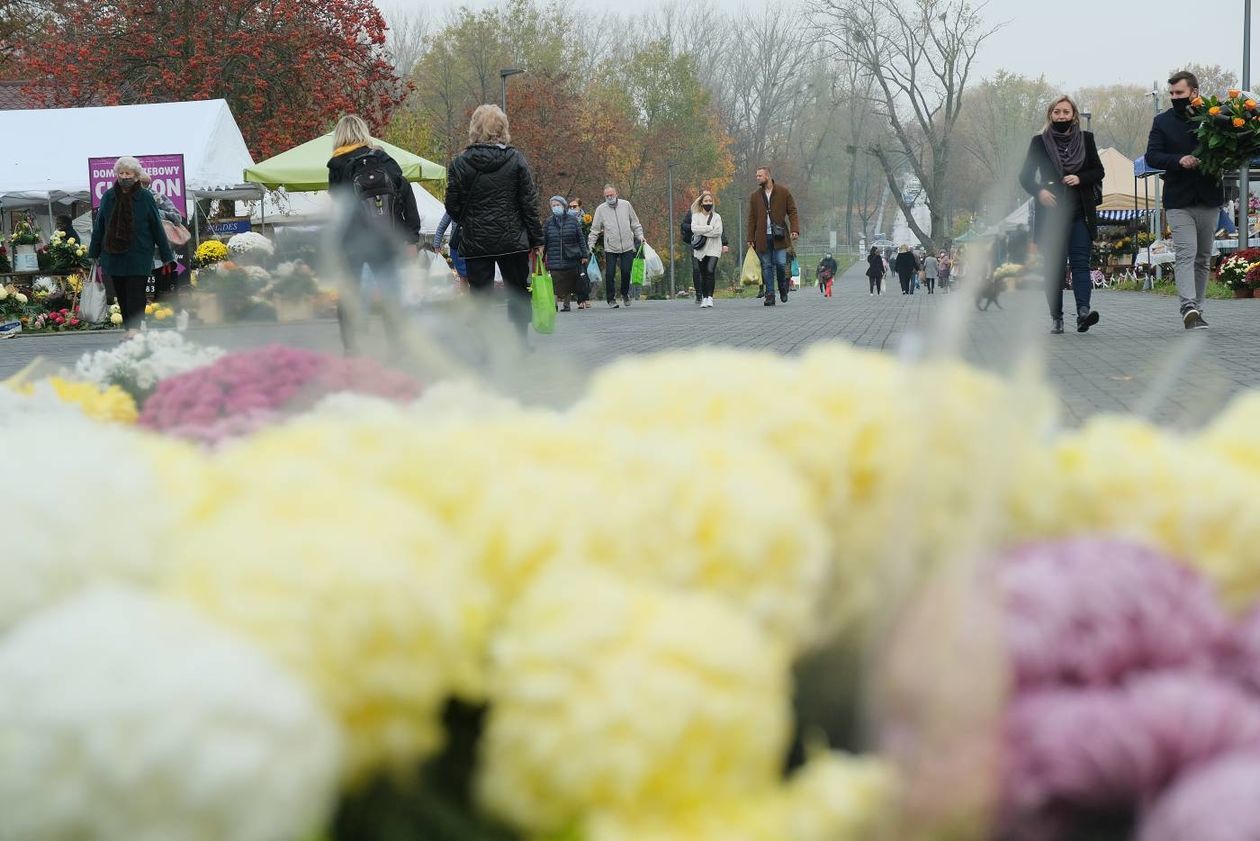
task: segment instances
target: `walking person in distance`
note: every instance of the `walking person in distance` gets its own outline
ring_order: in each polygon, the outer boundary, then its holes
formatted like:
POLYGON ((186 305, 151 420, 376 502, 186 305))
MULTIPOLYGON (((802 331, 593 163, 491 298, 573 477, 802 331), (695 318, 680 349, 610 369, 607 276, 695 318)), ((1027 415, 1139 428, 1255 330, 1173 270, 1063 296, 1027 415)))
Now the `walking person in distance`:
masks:
POLYGON ((704 190, 691 205, 690 218, 692 237, 690 244, 692 250, 693 264, 700 281, 701 308, 713 308, 717 266, 723 250, 723 219, 715 210, 715 198, 710 191, 704 190))
POLYGON ((571 300, 578 285, 579 275, 589 259, 588 245, 579 220, 567 212, 567 203, 564 197, 557 195, 550 198, 550 215, 543 227, 545 264, 552 278, 557 303, 563 312, 571 311, 571 300))
POLYGON ((899 278, 903 295, 914 295, 914 281, 920 267, 915 255, 907 244, 902 244, 899 248, 893 267, 899 278))
POLYGON ((343 265, 345 294, 337 309, 344 351, 348 354, 358 354, 364 315, 377 299, 381 304, 388 340, 395 355, 400 351, 401 329, 394 314, 401 296, 400 260, 405 245, 414 255, 421 225, 414 195, 396 160, 374 145, 366 122, 356 115, 344 115, 334 129, 333 154, 327 165, 330 194, 337 203, 336 247, 343 265))
POLYGON ((823 295, 829 299, 832 295, 833 284, 838 270, 838 264, 833 255, 828 251, 820 262, 816 270, 816 276, 820 284, 823 288, 823 295))
POLYGON ((524 340, 533 315, 529 289, 530 255, 542 253, 543 234, 538 215, 538 194, 532 173, 523 154, 512 146, 508 118, 498 106, 484 103, 473 112, 469 127, 469 146, 449 165, 445 208, 460 228, 461 252, 466 262, 470 290, 474 298, 486 300, 493 294, 496 265, 503 278, 510 321, 524 340))
POLYGON ((643 228, 631 203, 619 197, 619 192, 613 184, 607 184, 604 190, 604 202, 595 211, 588 239, 588 250, 593 251, 602 234, 605 256, 605 271, 604 275, 607 305, 612 309, 620 308, 616 299, 617 287, 617 270, 621 271, 620 292, 621 301, 626 307, 630 306, 631 274, 636 253, 644 241, 643 228))
POLYGON ((746 223, 747 243, 758 255, 765 287, 764 306, 775 306, 775 284, 777 283, 780 299, 785 304, 789 296, 787 272, 789 246, 799 237, 800 227, 797 206, 790 190, 774 181, 769 167, 763 166, 756 170, 757 187, 750 196, 746 223))
POLYGON ((886 272, 886 263, 878 247, 873 247, 869 250, 867 259, 868 267, 865 274, 868 278, 870 287, 870 295, 882 295, 883 278, 886 272))
POLYGON ((1051 333, 1063 334, 1063 283, 1065 263, 1069 266, 1076 309, 1077 332, 1086 332, 1099 321, 1099 313, 1091 309, 1092 280, 1090 270, 1090 256, 1097 229, 1098 188, 1105 174, 1092 133, 1081 129, 1078 108, 1070 97, 1060 96, 1049 105, 1045 128, 1031 139, 1020 178, 1021 187, 1036 200, 1033 235, 1043 258, 1046 294, 1052 320, 1051 333))
POLYGON ((1224 197, 1221 179, 1201 172, 1199 159, 1193 154, 1198 145, 1194 124, 1190 121, 1188 111, 1193 101, 1199 97, 1199 82, 1193 73, 1182 71, 1169 78, 1169 91, 1172 107, 1155 117, 1148 138, 1146 161, 1150 166, 1164 171, 1164 204, 1176 254, 1174 270, 1183 326, 1187 329, 1207 329, 1203 311, 1216 230, 1224 197))
POLYGON ((923 261, 923 270, 924 284, 927 289, 927 294, 934 294, 939 272, 939 264, 937 258, 928 252, 923 261))

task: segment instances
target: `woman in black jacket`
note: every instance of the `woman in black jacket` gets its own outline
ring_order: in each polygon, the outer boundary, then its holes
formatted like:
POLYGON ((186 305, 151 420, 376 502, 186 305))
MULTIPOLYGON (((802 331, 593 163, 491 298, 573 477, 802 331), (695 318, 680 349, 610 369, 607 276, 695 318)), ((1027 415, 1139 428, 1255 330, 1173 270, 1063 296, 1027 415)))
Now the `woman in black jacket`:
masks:
POLYGON ((920 268, 917 258, 907 244, 902 244, 899 248, 893 267, 899 277, 903 295, 914 295, 913 280, 920 268))
POLYGON ((567 213, 567 203, 564 197, 557 195, 550 199, 551 214, 543 226, 545 264, 552 278, 557 303, 565 313, 571 311, 570 299, 576 291, 580 271, 586 266, 589 256, 586 238, 579 219, 567 213))
POLYGON ((868 266, 866 273, 870 283, 870 295, 882 295, 882 281, 885 274, 885 262, 877 247, 872 247, 869 252, 867 260, 868 266))
POLYGON ((1078 109, 1071 98, 1061 95, 1047 109, 1047 124, 1041 133, 1032 138, 1020 178, 1021 185, 1037 202, 1034 224, 1034 237, 1043 258, 1047 298, 1052 319, 1052 334, 1064 333, 1062 296, 1065 263, 1070 264, 1073 290, 1077 309, 1077 331, 1085 332, 1099 321, 1099 314, 1091 309, 1090 253, 1097 230, 1097 199, 1094 188, 1102 183, 1105 174, 1092 133, 1081 130, 1078 109))
POLYGON ((509 316, 524 338, 532 315, 528 286, 530 271, 530 253, 539 253, 543 244, 542 227, 538 218, 539 200, 533 176, 523 155, 512 146, 507 116, 498 106, 487 104, 477 107, 472 116, 469 129, 469 146, 449 165, 445 207, 450 216, 460 225, 462 254, 466 260, 470 289, 475 296, 491 294, 494 288, 494 271, 497 264, 508 293, 509 316))

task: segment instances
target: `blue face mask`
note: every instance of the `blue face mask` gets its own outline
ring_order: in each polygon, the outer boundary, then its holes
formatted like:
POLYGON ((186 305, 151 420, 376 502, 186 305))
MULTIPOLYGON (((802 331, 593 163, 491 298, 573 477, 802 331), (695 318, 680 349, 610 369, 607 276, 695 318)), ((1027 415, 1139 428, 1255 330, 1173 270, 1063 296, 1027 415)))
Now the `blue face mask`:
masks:
POLYGON ((580 209, 576 208, 569 209, 569 214, 575 218, 580 218, 581 214, 580 209))
POLYGON ((552 206, 551 209, 554 216, 559 217, 564 216, 564 208, 557 206, 552 206))
POLYGON ((617 202, 617 197, 609 197, 605 199, 609 206, 616 206, 617 202))

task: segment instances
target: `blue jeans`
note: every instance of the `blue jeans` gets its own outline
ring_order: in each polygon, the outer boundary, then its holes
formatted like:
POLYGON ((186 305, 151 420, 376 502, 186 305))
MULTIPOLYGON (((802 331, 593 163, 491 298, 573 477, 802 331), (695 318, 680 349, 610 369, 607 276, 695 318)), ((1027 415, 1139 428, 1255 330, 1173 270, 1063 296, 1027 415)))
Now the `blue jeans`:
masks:
POLYGON ((1090 268, 1090 258, 1092 243, 1085 220, 1078 213, 1065 230, 1048 233, 1041 247, 1044 261, 1047 298, 1052 318, 1063 318, 1062 296, 1064 284, 1064 264, 1070 266, 1072 287, 1078 312, 1089 309, 1093 287, 1090 268))
POLYGON ((782 296, 787 296, 788 286, 786 269, 787 265, 787 249, 775 249, 762 252, 758 252, 763 280, 765 284, 765 294, 771 297, 774 293, 774 286, 771 282, 772 274, 777 282, 778 290, 782 296))

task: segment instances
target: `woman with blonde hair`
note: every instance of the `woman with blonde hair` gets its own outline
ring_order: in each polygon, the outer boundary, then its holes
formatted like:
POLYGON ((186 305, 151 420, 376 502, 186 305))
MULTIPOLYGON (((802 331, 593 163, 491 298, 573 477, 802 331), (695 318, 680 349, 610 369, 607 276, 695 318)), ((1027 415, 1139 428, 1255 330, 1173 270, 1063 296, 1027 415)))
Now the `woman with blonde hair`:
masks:
POLYGON ((401 277, 398 266, 403 243, 407 243, 413 255, 419 241, 421 224, 414 194, 397 162, 374 144, 365 121, 356 115, 344 115, 334 130, 333 155, 328 164, 329 191, 339 207, 337 245, 345 273, 343 287, 354 300, 343 300, 338 308, 343 346, 347 354, 358 354, 363 317, 374 299, 382 302, 388 339, 395 354, 400 351, 400 330, 394 316, 401 296, 401 277), (364 287, 369 277, 373 288, 369 295, 364 287))
POLYGON ((715 210, 715 196, 708 190, 702 190, 691 206, 690 228, 693 238, 690 244, 700 283, 701 308, 713 308, 717 265, 722 252, 723 219, 715 210))
POLYGON ((501 272, 508 297, 509 317, 523 340, 531 319, 532 311, 528 288, 531 254, 540 255, 543 241, 538 192, 526 158, 512 146, 507 116, 497 105, 485 104, 475 110, 470 121, 468 147, 449 165, 445 206, 450 215, 461 227, 461 252, 466 260, 470 290, 476 298, 493 294, 495 267, 501 272))
POLYGON ((1037 201, 1033 233, 1043 259, 1046 293, 1052 319, 1052 334, 1064 333, 1062 300, 1065 264, 1070 265, 1077 316, 1077 332, 1085 332, 1099 321, 1099 314, 1091 309, 1092 280, 1090 270, 1092 243, 1097 234, 1097 208, 1101 191, 1095 189, 1103 180, 1105 173, 1092 132, 1081 130, 1078 107, 1069 96, 1060 96, 1049 105, 1045 128, 1031 140, 1020 177, 1021 186, 1037 201))

